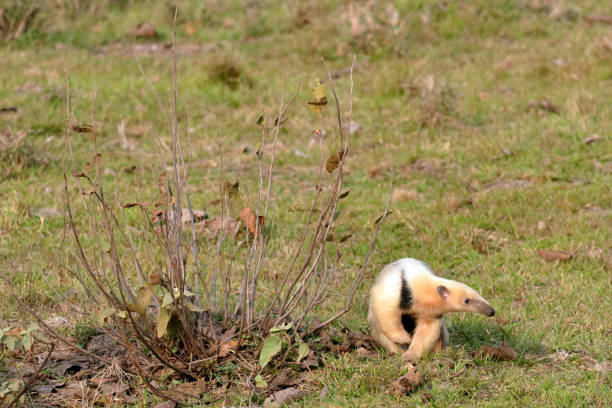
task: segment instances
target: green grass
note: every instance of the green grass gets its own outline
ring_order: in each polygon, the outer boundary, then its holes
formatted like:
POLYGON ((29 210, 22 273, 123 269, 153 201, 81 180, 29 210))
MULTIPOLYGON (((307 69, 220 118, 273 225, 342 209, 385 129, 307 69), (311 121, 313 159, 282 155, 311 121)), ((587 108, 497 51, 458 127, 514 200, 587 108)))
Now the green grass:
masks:
MULTIPOLYGON (((226 173, 253 188, 256 156, 242 153, 244 146, 255 147, 261 138, 255 121, 262 114, 271 118, 277 110, 284 74, 289 94, 315 77, 326 77, 320 58, 325 57, 331 69, 347 68, 357 52, 353 117, 362 127, 354 137, 345 186, 354 189, 341 206, 341 226, 355 235, 344 245, 338 294, 331 304, 339 306, 369 242, 372 222, 382 212, 391 180, 396 188, 418 191, 418 197, 392 203, 393 213, 380 234, 376 252, 352 310, 340 323, 354 330, 366 329, 368 287, 382 265, 406 255, 424 260, 442 275, 475 286, 499 312, 494 320, 470 315, 449 316, 452 347, 418 366, 426 383, 411 396, 400 399, 390 396, 388 386, 403 370, 399 357, 326 356, 326 366, 308 379, 315 391, 294 406, 607 406, 612 404, 610 371, 595 371, 595 364, 611 361, 612 269, 612 188, 612 52, 603 39, 610 38, 610 26, 581 20, 587 13, 612 13, 608 4, 594 0, 559 4, 560 16, 528 6, 536 2, 479 0, 470 2, 395 1, 399 23, 392 25, 384 7, 360 7, 375 23, 370 27, 363 18, 361 35, 352 35, 347 2, 289 2, 282 6, 269 2, 212 2, 206 7, 195 1, 181 1, 176 42, 201 44, 201 51, 179 56, 181 120, 185 119, 184 102, 189 101, 194 164, 191 168, 194 207, 208 209, 221 181, 219 161, 222 144, 226 173), (520 354, 518 361, 504 362, 476 359, 471 355, 483 344, 497 344, 506 339, 520 354), (546 263, 537 256, 537 249, 563 249, 575 255, 568 263, 546 263), (496 233, 487 255, 477 251, 470 241, 476 228, 496 233), (559 108, 559 116, 534 106, 546 97, 559 108), (593 133, 603 138, 587 146, 582 140, 593 133), (373 177, 368 172, 381 164, 383 171, 373 177), (426 92, 428 77, 433 77, 433 92, 426 92), (318 397, 322 387, 329 389, 321 402, 318 397)), ((52 262, 72 258, 71 240, 64 241, 63 217, 42 220, 31 213, 38 208, 62 208, 66 82, 78 121, 88 122, 94 92, 96 96, 97 143, 103 155, 107 190, 115 190, 123 203, 135 200, 136 177, 123 171, 133 165, 140 167, 153 197, 158 171, 152 132, 169 141, 168 128, 134 58, 130 57, 129 31, 140 21, 152 21, 165 43, 171 36, 170 8, 161 2, 131 2, 105 11, 60 18, 42 14, 43 21, 18 39, 0 45, 0 107, 18 106, 18 114, 0 113, 0 130, 30 132, 19 148, 0 153, 0 271, 17 292, 44 316, 64 313, 62 294, 77 285, 52 262), (135 151, 120 148, 117 125, 124 121, 135 151), (129 55, 106 53, 106 46, 120 43, 129 55)), ((290 109, 278 158, 277 191, 295 200, 277 200, 277 230, 292 235, 303 214, 289 209, 296 202, 305 203, 308 195, 301 187, 319 161, 319 150, 307 146, 319 119, 305 106, 310 94, 305 90, 290 109)), ((171 66, 167 53, 137 58, 165 102, 171 85, 171 66)), ((75 168, 82 168, 94 154, 89 134, 73 134, 75 168)), ((0 301, 0 318, 11 321, 24 317, 5 295, 0 301)), ((336 80, 342 105, 346 107, 349 81, 346 75, 336 80)), ((249 398, 236 394, 232 401, 246 403, 249 398)))

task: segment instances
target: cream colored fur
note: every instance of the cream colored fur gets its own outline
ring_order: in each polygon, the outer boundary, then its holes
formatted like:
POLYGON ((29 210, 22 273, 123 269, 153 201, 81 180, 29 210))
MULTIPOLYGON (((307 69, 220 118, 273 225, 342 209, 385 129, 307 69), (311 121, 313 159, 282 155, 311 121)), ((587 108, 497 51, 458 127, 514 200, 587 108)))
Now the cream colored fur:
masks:
POLYGON ((459 282, 437 277, 425 263, 411 258, 404 258, 385 266, 377 277, 370 293, 368 320, 373 338, 390 353, 402 353, 402 345, 409 345, 408 350, 403 353, 403 358, 414 362, 430 351, 438 351, 449 345, 449 336, 442 314, 451 312, 468 311, 492 315, 494 311, 485 299, 473 289, 459 282), (404 310, 400 309, 402 282, 404 278, 412 296, 411 308, 404 310), (401 320, 403 314, 410 314, 416 319, 416 325, 413 337, 404 328, 401 320), (465 303, 466 298, 469 302, 465 303))

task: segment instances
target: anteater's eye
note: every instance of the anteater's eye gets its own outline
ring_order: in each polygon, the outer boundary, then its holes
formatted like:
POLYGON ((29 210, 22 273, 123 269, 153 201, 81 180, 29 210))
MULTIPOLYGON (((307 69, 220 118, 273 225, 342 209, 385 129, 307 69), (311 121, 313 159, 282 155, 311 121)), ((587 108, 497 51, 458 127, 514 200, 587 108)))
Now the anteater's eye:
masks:
POLYGON ((468 304, 469 303, 469 299, 467 297, 464 301, 465 304, 468 304))

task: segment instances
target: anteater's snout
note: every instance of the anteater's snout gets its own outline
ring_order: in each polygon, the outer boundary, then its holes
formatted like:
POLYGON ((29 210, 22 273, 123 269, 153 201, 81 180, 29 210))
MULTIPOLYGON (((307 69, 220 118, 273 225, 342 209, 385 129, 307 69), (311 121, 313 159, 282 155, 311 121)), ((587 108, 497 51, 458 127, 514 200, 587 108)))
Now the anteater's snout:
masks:
POLYGON ((495 315, 495 310, 492 308, 491 308, 488 314, 489 317, 491 317, 495 315))

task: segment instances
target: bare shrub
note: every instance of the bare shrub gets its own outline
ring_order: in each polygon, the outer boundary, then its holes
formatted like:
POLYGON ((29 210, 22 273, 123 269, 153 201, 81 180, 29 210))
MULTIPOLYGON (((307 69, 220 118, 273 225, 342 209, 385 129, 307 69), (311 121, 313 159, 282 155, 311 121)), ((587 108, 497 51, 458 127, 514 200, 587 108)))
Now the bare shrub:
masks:
POLYGON ((282 126, 285 122, 287 110, 298 94, 300 87, 289 97, 283 84, 278 112, 269 120, 258 119, 262 148, 256 152, 257 164, 256 192, 242 191, 241 183, 227 180, 220 186, 219 213, 206 220, 192 206, 189 167, 181 143, 185 137, 190 140, 189 110, 186 106, 186 132, 181 131, 176 63, 173 46, 173 91, 167 108, 154 89, 160 110, 168 122, 172 138, 168 164, 162 158, 154 203, 144 201, 149 187, 138 178, 138 200, 121 201, 105 188, 102 175, 103 154, 97 151, 94 100, 90 124, 76 123, 68 101, 68 125, 66 139, 67 165, 75 165, 70 141, 74 132, 90 133, 94 141, 94 155, 85 168, 65 172, 64 190, 68 228, 72 235, 77 266, 64 263, 63 268, 79 282, 92 307, 84 311, 84 318, 104 331, 121 349, 121 361, 117 362, 117 353, 110 355, 94 353, 69 342, 30 310, 50 337, 69 345, 109 366, 118 365, 126 375, 139 375, 151 391, 168 399, 177 400, 176 391, 163 390, 162 369, 171 369, 175 379, 213 379, 216 368, 230 362, 249 379, 247 383, 253 391, 262 378, 254 376, 265 368, 279 366, 289 359, 298 362, 309 354, 308 336, 348 312, 374 247, 374 240, 388 210, 375 222, 374 239, 346 294, 344 305, 319 320, 312 313, 328 302, 337 277, 341 246, 344 239, 336 233, 339 222, 336 218, 340 200, 348 195, 342 191, 344 164, 350 156, 350 138, 348 132, 352 109, 351 96, 347 119, 343 120, 333 80, 313 82, 313 100, 308 104, 319 116, 318 126, 323 130, 328 126, 322 112, 331 97, 338 125, 329 141, 321 140, 321 160, 313 175, 310 202, 303 225, 298 225, 296 239, 275 228, 275 201, 292 198, 294 191, 280 197, 274 187, 274 167, 282 126), (200 239, 199 227, 214 231, 214 239, 200 239), (281 241, 289 257, 281 257, 278 249, 281 241), (268 270, 277 270, 278 279, 269 279, 268 270), (332 150, 326 161, 324 152, 332 150))

